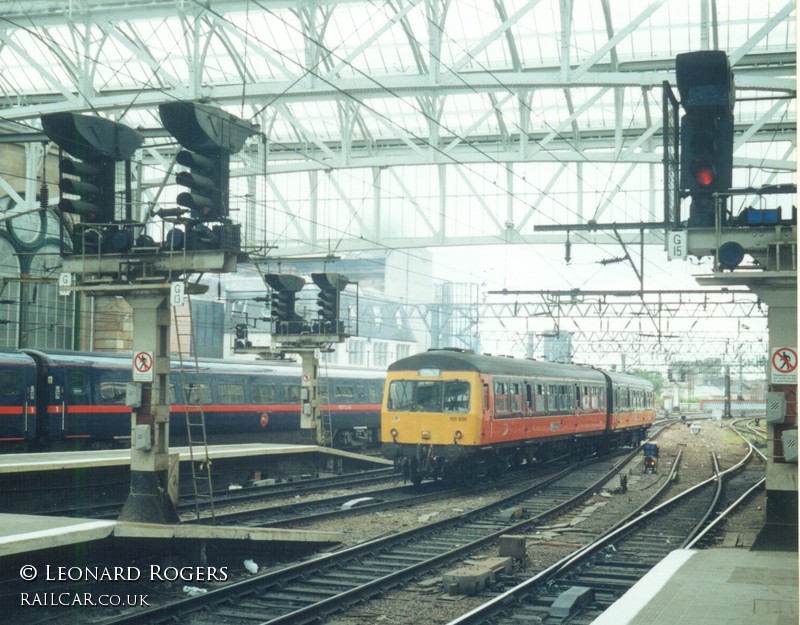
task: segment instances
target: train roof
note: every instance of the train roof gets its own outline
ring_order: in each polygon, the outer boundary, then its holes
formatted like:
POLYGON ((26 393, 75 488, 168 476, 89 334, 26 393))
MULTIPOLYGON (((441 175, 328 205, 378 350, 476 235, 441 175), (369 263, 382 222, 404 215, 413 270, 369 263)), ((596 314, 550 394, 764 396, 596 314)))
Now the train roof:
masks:
POLYGON ((500 375, 524 375, 542 377, 556 377, 603 382, 604 378, 602 373, 590 367, 578 365, 557 363, 479 354, 471 350, 447 348, 443 349, 432 349, 397 361, 388 367, 388 371, 418 370, 426 368, 439 369, 443 371, 470 371, 500 375))
POLYGON ((34 365, 34 362, 31 357, 24 353, 16 350, 5 348, 0 348, 0 362, 5 363, 21 364, 34 365))
MULTIPOLYGON (((37 350, 24 350, 46 362, 54 364, 128 368, 132 366, 132 355, 108 352, 88 352, 55 350, 44 352, 37 350)), ((198 359, 199 370, 207 372, 214 371, 231 373, 266 372, 288 375, 301 375, 302 369, 299 362, 208 359, 198 359)), ((321 377, 326 377, 330 371, 335 377, 352 377, 362 379, 384 379, 385 372, 360 368, 333 367, 322 364, 319 368, 321 377)), ((184 370, 194 369, 195 364, 193 357, 184 360, 184 370)), ((180 360, 175 356, 170 356, 173 367, 180 360)))
POLYGON ((602 371, 611 379, 612 383, 619 385, 633 386, 641 388, 652 389, 654 385, 649 380, 629 374, 610 371, 606 371, 602 371))

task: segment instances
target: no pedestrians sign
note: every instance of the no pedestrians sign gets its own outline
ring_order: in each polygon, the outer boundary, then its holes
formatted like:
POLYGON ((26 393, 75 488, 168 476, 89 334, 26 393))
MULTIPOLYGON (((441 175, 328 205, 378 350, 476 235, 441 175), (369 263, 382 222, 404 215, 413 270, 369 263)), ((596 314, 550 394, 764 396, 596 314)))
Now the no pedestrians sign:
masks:
POLYGON ((771 354, 770 366, 771 376, 771 383, 776 384, 797 384, 798 376, 797 378, 798 355, 797 348, 793 347, 780 347, 772 349, 771 354))

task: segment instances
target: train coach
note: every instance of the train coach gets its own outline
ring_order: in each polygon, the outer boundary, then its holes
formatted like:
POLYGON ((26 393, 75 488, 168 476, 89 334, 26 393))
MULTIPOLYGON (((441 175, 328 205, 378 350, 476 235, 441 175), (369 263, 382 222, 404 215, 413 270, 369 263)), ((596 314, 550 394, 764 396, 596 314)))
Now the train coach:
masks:
MULTIPOLYGON (((126 405, 126 388, 132 377, 130 357, 99 353, 24 351, 0 350, 0 447, 4 451, 35 449, 97 449, 130 445, 131 425, 131 408, 126 405)), ((171 444, 185 444, 187 410, 193 416, 203 409, 209 444, 252 442, 312 442, 311 434, 300 429, 300 367, 293 364, 255 363, 203 360, 197 369, 186 365, 181 376, 180 362, 172 361, 169 387, 171 444), (184 404, 179 400, 183 387, 184 404)), ((319 387, 322 400, 322 414, 329 418, 334 446, 344 448, 361 447, 378 443, 379 416, 384 374, 380 372, 323 367, 319 387)))
POLYGON ((415 484, 426 478, 446 478, 466 482, 485 475, 497 475, 506 468, 567 454, 580 458, 621 445, 636 444, 644 439, 655 415, 653 387, 650 382, 630 375, 606 372, 589 367, 475 354, 472 350, 436 349, 402 359, 388 367, 381 417, 381 441, 384 455, 398 464, 415 484))

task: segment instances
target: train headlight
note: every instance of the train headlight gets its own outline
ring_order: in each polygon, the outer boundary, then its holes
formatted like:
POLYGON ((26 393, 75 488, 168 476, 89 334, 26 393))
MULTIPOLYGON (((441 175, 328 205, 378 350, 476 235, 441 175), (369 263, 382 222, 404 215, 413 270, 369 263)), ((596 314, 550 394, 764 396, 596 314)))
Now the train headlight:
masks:
POLYGON ((391 435, 394 442, 396 442, 396 439, 399 433, 397 429, 396 428, 392 428, 390 431, 390 435, 391 435))
POLYGON ((462 439, 463 437, 463 432, 460 430, 456 430, 454 434, 454 442, 456 442, 462 439))

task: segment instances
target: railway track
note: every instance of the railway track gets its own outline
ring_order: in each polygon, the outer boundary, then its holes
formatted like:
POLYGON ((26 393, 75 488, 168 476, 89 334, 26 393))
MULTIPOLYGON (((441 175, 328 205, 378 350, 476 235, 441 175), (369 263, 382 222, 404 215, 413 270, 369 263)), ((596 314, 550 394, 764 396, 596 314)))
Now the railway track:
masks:
MULTIPOLYGON (((353 489, 397 480, 392 468, 384 468, 339 475, 295 480, 260 486, 255 486, 239 489, 214 491, 214 505, 218 508, 268 499, 303 496, 335 489, 353 489)), ((100 502, 75 506, 45 509, 33 513, 51 516, 79 516, 84 518, 105 519, 112 519, 118 516, 124 501, 100 502)), ((209 509, 210 503, 202 502, 196 506, 194 497, 181 497, 177 508, 179 515, 193 515, 196 507, 203 511, 209 509)))
POLYGON ((305 562, 262 574, 174 603, 102 621, 102 625, 143 624, 199 625, 245 623, 296 624, 317 622, 329 615, 415 577, 454 561, 507 533, 520 532, 587 499, 616 474, 635 452, 621 460, 605 459, 584 465, 574 465, 547 479, 536 480, 517 493, 487 506, 418 528, 397 533, 305 562))
POLYGON ((746 464, 754 453, 752 447, 745 459, 725 472, 717 470, 713 476, 646 512, 632 515, 632 519, 611 530, 599 539, 451 622, 447 625, 520 625, 524 623, 555 623, 568 622, 572 625, 588 625, 637 582, 672 550, 683 547, 699 547, 706 536, 754 492, 763 486, 763 472, 747 471, 746 464))

